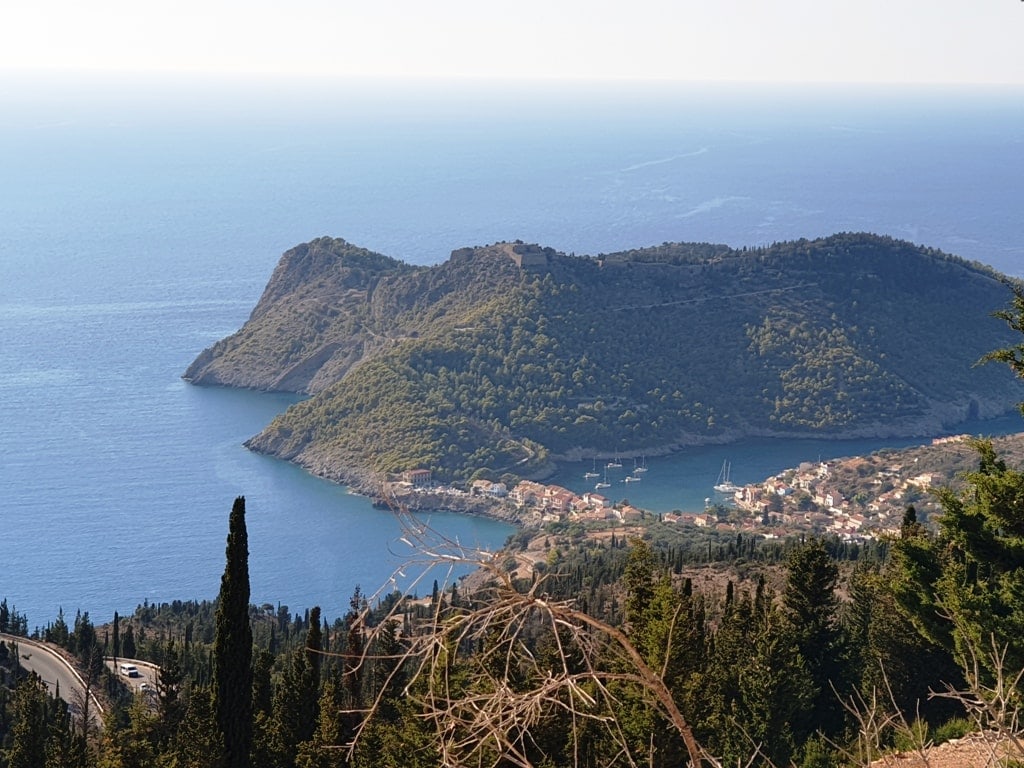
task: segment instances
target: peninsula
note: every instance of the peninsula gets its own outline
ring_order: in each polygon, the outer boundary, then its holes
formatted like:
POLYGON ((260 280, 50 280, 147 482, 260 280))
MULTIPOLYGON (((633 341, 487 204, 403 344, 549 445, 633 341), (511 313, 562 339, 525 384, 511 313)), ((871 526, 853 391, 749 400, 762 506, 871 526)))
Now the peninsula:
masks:
POLYGON ((1001 366, 975 366, 985 353, 1015 342, 1012 332, 991 315, 1011 299, 1005 278, 989 268, 925 247, 871 234, 842 234, 751 249, 703 243, 674 243, 617 253, 578 257, 521 241, 458 249, 436 266, 414 266, 333 238, 319 238, 285 252, 249 320, 240 330, 202 352, 183 375, 193 383, 308 394, 246 443, 249 448, 299 464, 315 474, 373 493, 383 478, 420 470, 439 482, 503 481, 544 478, 557 460, 668 453, 685 445, 732 441, 748 436, 882 437, 936 434, 967 419, 1000 415, 1024 399, 1023 387, 1001 366))

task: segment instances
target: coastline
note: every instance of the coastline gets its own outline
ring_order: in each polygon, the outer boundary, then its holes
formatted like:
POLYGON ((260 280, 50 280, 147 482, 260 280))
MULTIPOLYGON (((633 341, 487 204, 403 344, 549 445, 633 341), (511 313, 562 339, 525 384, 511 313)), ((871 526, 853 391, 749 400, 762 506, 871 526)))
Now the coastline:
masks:
MULTIPOLYGON (((397 503, 412 512, 428 512, 441 511, 483 517, 522 528, 533 527, 537 522, 507 500, 472 494, 460 488, 440 485, 427 489, 413 489, 404 484, 385 481, 367 470, 336 467, 326 462, 314 466, 295 459, 288 460, 315 476, 346 487, 352 493, 367 497, 377 508, 394 509, 397 503)), ((912 444, 923 447, 938 438, 971 428, 983 422, 961 421, 951 426, 944 424, 933 431, 923 428, 919 421, 915 430, 900 429, 898 423, 825 435, 801 433, 797 435, 761 430, 737 431, 714 437, 690 435, 670 445, 649 449, 643 452, 649 458, 671 456, 686 449, 730 445, 745 440, 796 440, 833 441, 898 439, 902 441, 919 441, 912 444)), ((594 458, 603 460, 615 455, 609 452, 582 449, 553 458, 545 474, 521 479, 542 482, 558 474, 565 465, 594 458)), ((1019 417, 1017 409, 1002 412, 996 419, 1019 417)), ((851 455, 867 455, 881 449, 855 452, 851 455)), ((812 461, 816 456, 808 455, 801 460, 812 461)), ((984 436, 985 430, 974 433, 984 436)), ((758 476, 756 483, 766 479, 758 476)))
MULTIPOLYGON (((920 439, 924 441, 956 432, 972 423, 1003 418, 1020 412, 1017 403, 1007 407, 1005 402, 984 403, 980 408, 976 400, 973 404, 951 405, 941 408, 933 407, 929 413, 920 416, 862 425, 848 430, 815 432, 739 427, 711 435, 699 433, 682 433, 672 442, 654 446, 642 446, 616 451, 593 449, 581 446, 559 454, 551 454, 542 470, 523 475, 522 479, 541 481, 556 474, 560 465, 593 459, 601 461, 624 455, 669 456, 685 449, 707 446, 724 446, 751 439, 843 441, 865 439, 920 439)), ((313 461, 301 451, 292 456, 285 456, 275 451, 257 448, 254 436, 243 443, 249 451, 295 464, 319 478, 343 485, 372 498, 377 497, 384 482, 377 473, 365 467, 338 465, 325 456, 313 461)))

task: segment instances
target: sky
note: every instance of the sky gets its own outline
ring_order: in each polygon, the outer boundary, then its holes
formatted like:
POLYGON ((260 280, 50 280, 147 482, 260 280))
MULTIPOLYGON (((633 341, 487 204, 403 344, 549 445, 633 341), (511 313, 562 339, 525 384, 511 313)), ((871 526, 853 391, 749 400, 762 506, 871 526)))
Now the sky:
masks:
POLYGON ((339 77, 400 77, 788 82, 959 83, 1024 84, 1024 0, 572 0, 230 0, 12 0, 0 6, 0 72, 41 70, 242 73, 339 77))

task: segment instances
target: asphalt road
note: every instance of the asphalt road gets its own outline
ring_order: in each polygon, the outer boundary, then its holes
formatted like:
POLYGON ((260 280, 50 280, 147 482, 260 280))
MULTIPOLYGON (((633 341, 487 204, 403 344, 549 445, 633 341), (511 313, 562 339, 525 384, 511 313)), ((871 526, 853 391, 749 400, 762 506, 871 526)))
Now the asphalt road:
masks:
POLYGON ((156 693, 156 686, 158 681, 159 667, 149 662, 133 659, 117 658, 116 666, 113 657, 105 657, 104 661, 107 667, 133 692, 145 693, 152 698, 156 693), (119 666, 126 663, 135 665, 139 673, 139 677, 130 678, 120 673, 119 666), (147 685, 146 689, 139 688, 143 684, 147 685))
MULTIPOLYGON (((85 684, 63 657, 46 645, 23 637, 0 634, 0 638, 10 646, 16 644, 21 666, 39 675, 52 695, 56 695, 59 687, 60 697, 67 702, 75 715, 80 715, 84 698, 85 684)), ((102 709, 94 696, 89 706, 91 715, 102 714, 102 709)))

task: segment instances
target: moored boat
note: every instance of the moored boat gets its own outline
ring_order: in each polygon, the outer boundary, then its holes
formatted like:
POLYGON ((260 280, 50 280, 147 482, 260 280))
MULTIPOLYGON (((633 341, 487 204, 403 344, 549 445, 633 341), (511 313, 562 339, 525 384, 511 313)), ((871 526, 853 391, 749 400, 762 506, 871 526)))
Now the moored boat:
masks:
POLYGON ((734 493, 741 488, 733 483, 730 478, 731 469, 731 465, 728 460, 724 460, 716 483, 713 487, 716 492, 727 494, 734 493))

